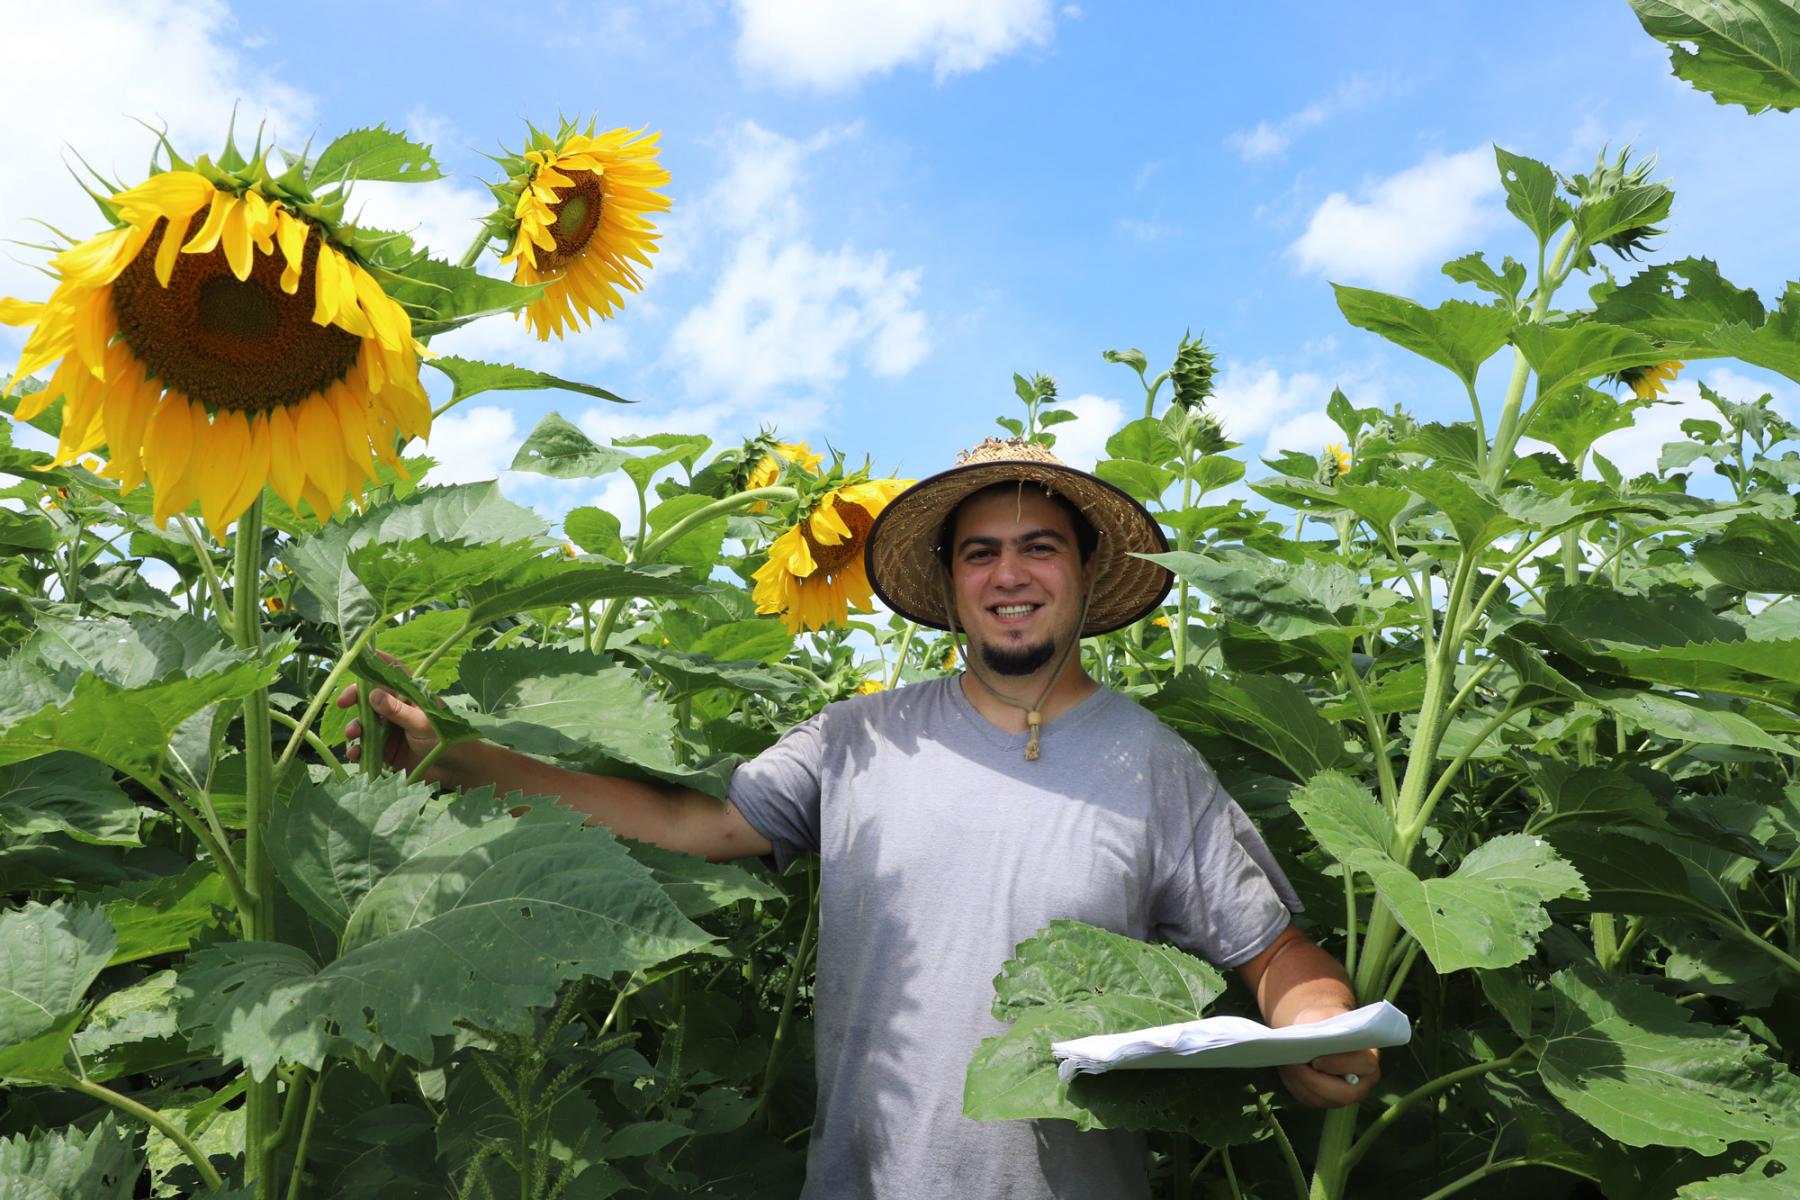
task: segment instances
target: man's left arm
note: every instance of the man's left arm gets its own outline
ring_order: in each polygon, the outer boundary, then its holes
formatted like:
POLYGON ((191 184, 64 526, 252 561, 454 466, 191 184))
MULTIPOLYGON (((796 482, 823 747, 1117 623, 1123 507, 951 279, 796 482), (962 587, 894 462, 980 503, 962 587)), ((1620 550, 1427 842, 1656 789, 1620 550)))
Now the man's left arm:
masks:
MULTIPOLYGON (((1291 924, 1262 951, 1238 967, 1240 976, 1256 997, 1264 1022, 1273 1028, 1325 1019, 1356 1008, 1354 994, 1343 967, 1291 924)), ((1279 1067, 1279 1073, 1291 1096, 1309 1107, 1336 1107, 1357 1103, 1367 1096, 1379 1078, 1379 1051, 1367 1050, 1323 1056, 1306 1063, 1279 1067), (1357 1076, 1356 1084, 1347 1081, 1349 1075, 1357 1076)))

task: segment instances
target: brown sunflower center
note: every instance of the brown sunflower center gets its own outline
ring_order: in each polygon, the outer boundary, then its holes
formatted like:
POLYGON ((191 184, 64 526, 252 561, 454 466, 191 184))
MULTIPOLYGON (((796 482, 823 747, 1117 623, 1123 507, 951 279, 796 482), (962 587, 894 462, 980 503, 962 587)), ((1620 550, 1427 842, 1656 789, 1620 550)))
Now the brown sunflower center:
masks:
POLYGON ((835 576, 846 567, 861 557, 866 536, 873 523, 873 517, 859 505, 834 502, 835 512, 850 529, 851 536, 843 541, 832 545, 822 545, 813 537, 810 519, 801 523, 800 532, 812 555, 820 573, 826 576, 835 576))
POLYGON ((177 390, 212 410, 240 410, 254 414, 292 405, 344 378, 357 361, 362 339, 339 328, 314 324, 315 270, 320 243, 316 232, 308 232, 298 289, 290 296, 280 286, 284 256, 255 254, 249 277, 241 282, 232 273, 221 248, 205 254, 177 254, 167 289, 157 282, 153 262, 170 225, 160 218, 156 230, 113 284, 113 303, 121 333, 134 355, 165 388, 177 390))
POLYGON ((555 241, 555 249, 539 255, 540 265, 546 269, 561 269, 576 259, 586 247, 600 221, 602 205, 602 192, 599 177, 590 171, 572 174, 572 185, 557 190, 558 199, 555 208, 555 221, 551 231, 555 241))

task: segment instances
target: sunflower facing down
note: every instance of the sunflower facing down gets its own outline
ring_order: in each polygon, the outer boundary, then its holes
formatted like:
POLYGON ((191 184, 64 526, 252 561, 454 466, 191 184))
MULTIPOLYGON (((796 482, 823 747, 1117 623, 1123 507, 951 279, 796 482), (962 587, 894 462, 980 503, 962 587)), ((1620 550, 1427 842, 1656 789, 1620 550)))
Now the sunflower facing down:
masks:
MULTIPOLYGON (((816 474, 823 460, 823 455, 812 451, 807 443, 803 441, 796 443, 776 443, 769 453, 763 455, 750 470, 745 481, 744 490, 754 490, 774 484, 779 477, 782 462, 793 464, 806 474, 816 474)), ((758 501, 749 508, 752 513, 765 512, 768 506, 766 501, 758 501)))
POLYGON ((868 612, 873 592, 864 569, 864 541, 876 518, 892 499, 911 484, 910 480, 880 479, 845 485, 825 494, 810 513, 770 544, 768 562, 755 573, 753 596, 758 614, 779 614, 792 634, 846 622, 850 608, 868 612))
POLYGON ((47 303, 0 300, 0 321, 32 327, 14 378, 58 364, 46 388, 20 400, 14 417, 27 421, 60 399, 64 404, 56 462, 63 465, 105 445, 105 474, 128 493, 148 478, 158 523, 198 502, 204 519, 216 537, 250 505, 266 482, 295 510, 303 499, 322 521, 377 478, 371 456, 397 466, 396 435, 423 436, 431 420, 408 315, 354 259, 327 241, 323 229, 250 183, 237 191, 190 169, 165 171, 109 198, 121 224, 52 258, 58 283, 47 303))
POLYGON ((511 246, 501 261, 516 263, 514 282, 524 285, 547 283, 543 297, 526 308, 524 316, 532 332, 542 341, 614 314, 622 305, 621 289, 636 291, 642 286, 638 267, 649 269, 657 235, 645 215, 669 208, 669 198, 651 189, 669 184, 670 174, 656 162, 658 135, 617 129, 596 136, 592 122, 584 133, 566 125, 555 137, 534 129, 523 154, 502 160, 510 179, 495 192, 513 207, 501 230, 512 237, 511 246))
POLYGON ((1685 364, 1680 361, 1667 361, 1653 366, 1629 368, 1617 372, 1613 378, 1629 387, 1638 399, 1650 401, 1666 393, 1668 383, 1672 382, 1685 364))

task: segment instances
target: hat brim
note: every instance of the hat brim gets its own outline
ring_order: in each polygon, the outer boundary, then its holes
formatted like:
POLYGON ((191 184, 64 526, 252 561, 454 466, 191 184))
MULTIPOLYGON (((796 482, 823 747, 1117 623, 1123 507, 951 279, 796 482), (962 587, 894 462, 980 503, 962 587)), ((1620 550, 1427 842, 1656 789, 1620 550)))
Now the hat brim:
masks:
POLYGON ((1093 636, 1122 628, 1151 613, 1161 602, 1174 582, 1167 568, 1133 555, 1168 552, 1169 546, 1162 529, 1144 506, 1117 486, 1088 473, 1058 463, 1011 459, 960 465, 920 481, 894 499, 878 516, 865 543, 865 569, 874 592, 893 612, 932 629, 949 630, 943 562, 938 546, 947 518, 968 495, 997 483, 1032 482, 1067 499, 1086 516, 1100 536, 1095 552, 1096 585, 1081 636, 1093 636))

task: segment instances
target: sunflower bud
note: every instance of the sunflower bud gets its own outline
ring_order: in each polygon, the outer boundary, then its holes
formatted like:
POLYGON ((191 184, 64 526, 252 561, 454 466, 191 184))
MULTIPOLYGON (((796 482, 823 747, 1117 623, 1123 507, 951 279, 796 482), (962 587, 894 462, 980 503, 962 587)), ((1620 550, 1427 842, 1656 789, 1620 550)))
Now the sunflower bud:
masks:
POLYGON ((1192 339, 1185 333, 1170 371, 1175 404, 1191 412, 1199 412, 1213 393, 1215 366, 1215 355, 1206 347, 1203 339, 1192 339))
MULTIPOLYGON (((1590 212, 1624 192, 1637 191, 1642 194, 1628 202, 1632 213, 1667 215, 1670 198, 1669 188, 1649 180, 1656 165, 1655 155, 1635 164, 1628 163, 1632 147, 1628 146, 1610 163, 1603 149, 1591 175, 1577 175, 1566 181, 1566 188, 1578 199, 1581 209, 1590 212)), ((1634 257, 1647 248, 1649 239, 1660 236, 1665 230, 1646 221, 1614 228, 1594 244, 1607 246, 1622 257, 1634 257)), ((1578 266, 1593 266, 1591 254, 1584 254, 1578 266)))
POLYGON ((1328 443, 1318 458, 1317 481, 1321 483, 1333 483, 1351 470, 1353 459, 1349 449, 1338 443, 1328 443))
POLYGON ((1231 449, 1234 444, 1227 438, 1220 420, 1213 413, 1202 413, 1194 423, 1194 445, 1197 452, 1203 456, 1219 454, 1231 449))

